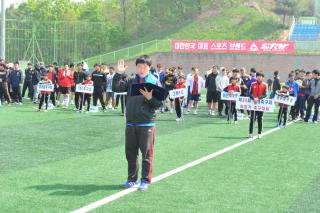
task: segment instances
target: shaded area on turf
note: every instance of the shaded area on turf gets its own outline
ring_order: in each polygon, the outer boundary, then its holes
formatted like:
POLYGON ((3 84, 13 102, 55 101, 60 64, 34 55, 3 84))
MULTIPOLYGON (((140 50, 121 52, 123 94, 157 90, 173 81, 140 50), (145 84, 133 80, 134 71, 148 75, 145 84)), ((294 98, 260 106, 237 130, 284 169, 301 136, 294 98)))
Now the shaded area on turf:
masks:
POLYGON ((306 186, 304 191, 302 192, 298 198, 292 205, 289 209, 288 212, 292 213, 305 212, 319 212, 320 210, 320 172, 319 174, 310 184, 306 186))
POLYGON ((29 189, 35 189, 41 191, 48 191, 49 195, 58 196, 81 196, 90 194, 98 191, 102 191, 117 190, 122 189, 121 185, 96 185, 92 184, 80 185, 76 185, 58 184, 54 184, 52 185, 41 185, 29 187, 29 189))

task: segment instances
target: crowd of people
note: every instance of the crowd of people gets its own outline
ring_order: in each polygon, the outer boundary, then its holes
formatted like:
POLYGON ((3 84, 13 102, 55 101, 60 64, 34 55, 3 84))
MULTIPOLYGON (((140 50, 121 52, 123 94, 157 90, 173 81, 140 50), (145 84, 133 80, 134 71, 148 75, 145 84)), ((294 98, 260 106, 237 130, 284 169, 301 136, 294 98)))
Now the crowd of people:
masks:
MULTIPOLYGON (((165 67, 160 63, 155 67, 151 67, 150 71, 167 91, 184 88, 188 89, 188 97, 183 97, 172 99, 169 96, 160 109, 161 113, 176 113, 178 122, 183 120, 183 110, 185 114, 198 114, 199 103, 203 89, 206 89, 206 101, 208 109, 208 116, 227 117, 229 121, 233 118, 236 125, 238 121, 237 113, 247 114, 247 118, 251 118, 250 111, 237 110, 234 102, 229 103, 221 99, 221 92, 240 92, 243 97, 252 97, 258 81, 259 98, 272 98, 277 94, 283 96, 293 96, 297 98, 295 105, 288 110, 288 106, 281 105, 278 120, 284 122, 282 126, 286 126, 289 114, 293 121, 301 120, 308 121, 313 111, 312 122, 317 123, 320 98, 319 70, 308 72, 299 69, 289 73, 288 79, 281 81, 279 77, 279 71, 274 71, 274 79, 269 78, 264 84, 264 74, 251 67, 248 74, 245 68, 228 70, 227 68, 215 65, 202 76, 198 68, 193 67, 189 73, 185 73, 183 66, 173 67, 165 67), (263 83, 264 87, 260 89, 260 83, 263 83)), ((20 69, 19 62, 11 63, 0 59, 0 103, 9 105, 14 103, 20 105, 28 99, 39 106, 38 111, 47 111, 50 102, 52 108, 57 107, 67 108, 72 104, 76 112, 88 112, 99 105, 104 113, 108 109, 114 110, 121 102, 121 111, 124 116, 126 98, 124 94, 114 96, 113 81, 121 79, 125 80, 131 76, 119 74, 115 68, 106 64, 95 64, 91 72, 85 62, 76 65, 66 63, 60 68, 57 63, 50 64, 46 66, 42 63, 35 65, 28 63, 24 72, 20 69), (84 94, 76 92, 75 88, 77 84, 93 85, 94 89, 93 94, 84 94), (39 92, 37 88, 38 84, 54 84, 54 92, 39 92)), ((254 115, 260 125, 263 114, 259 112, 254 115)))
POLYGON ((90 108, 91 98, 93 103, 93 107, 98 105, 98 99, 104 113, 108 108, 114 110, 120 101, 120 97, 115 98, 112 89, 112 80, 116 74, 113 67, 109 67, 105 64, 95 64, 93 70, 90 72, 86 64, 83 62, 76 65, 66 63, 60 68, 57 63, 50 64, 46 66, 42 63, 36 64, 34 67, 32 63, 28 63, 26 68, 23 73, 18 62, 13 63, 0 60, 0 105, 4 104, 9 105, 14 104, 21 105, 26 101, 30 101, 36 104, 40 104, 38 111, 42 111, 43 107, 46 107, 43 111, 47 112, 49 101, 52 107, 59 107, 68 108, 70 104, 75 106, 74 110, 77 112, 83 112, 82 107, 87 105, 87 112, 90 108), (84 95, 76 92, 76 84, 92 84, 94 87, 94 93, 84 95), (54 84, 54 91, 50 92, 38 91, 38 84, 54 84))
POLYGON ((319 115, 320 95, 320 73, 317 69, 310 72, 302 70, 296 70, 289 73, 288 78, 283 81, 280 80, 278 71, 274 72, 274 79, 268 79, 265 84, 265 74, 252 67, 248 74, 244 68, 228 70, 227 68, 215 65, 202 76, 198 68, 194 67, 186 75, 182 66, 174 67, 164 67, 160 64, 153 68, 150 56, 145 55, 136 60, 136 73, 129 74, 123 60, 119 60, 117 69, 106 64, 95 64, 91 72, 84 62, 75 65, 66 63, 60 69, 57 63, 46 65, 40 63, 34 66, 30 62, 23 74, 18 62, 12 63, 0 60, 0 103, 7 105, 15 103, 19 105, 28 99, 35 104, 38 104, 38 111, 47 111, 50 100, 53 107, 60 107, 67 108, 72 104, 76 112, 90 112, 92 107, 97 109, 99 100, 102 111, 114 110, 121 101, 122 115, 126 115, 125 146, 128 165, 128 179, 122 186, 129 188, 137 186, 138 172, 138 151, 143 153, 141 182, 139 186, 139 190, 147 190, 152 178, 153 147, 155 139, 155 113, 177 113, 176 122, 183 122, 183 114, 198 114, 199 103, 204 89, 206 92, 206 100, 209 117, 226 117, 229 123, 237 124, 239 114, 250 120, 248 138, 253 138, 255 122, 258 122, 258 140, 262 137, 264 111, 252 109, 246 111, 237 109, 236 100, 226 101, 221 98, 221 94, 232 94, 236 93, 249 100, 256 105, 265 100, 276 97, 294 97, 295 102, 289 110, 289 104, 279 103, 279 109, 276 127, 286 127, 289 115, 294 122, 301 121, 308 122, 313 113, 312 122, 317 124, 319 115), (140 89, 141 95, 135 96, 130 93, 134 84, 141 84, 148 83, 165 89, 169 95, 172 90, 180 90, 187 91, 182 97, 169 96, 163 101, 157 99, 152 90, 140 89), (75 87, 79 84, 93 87, 92 93, 80 93, 75 87), (39 85, 50 85, 53 91, 38 90, 39 85), (93 103, 91 108, 91 98, 93 103))

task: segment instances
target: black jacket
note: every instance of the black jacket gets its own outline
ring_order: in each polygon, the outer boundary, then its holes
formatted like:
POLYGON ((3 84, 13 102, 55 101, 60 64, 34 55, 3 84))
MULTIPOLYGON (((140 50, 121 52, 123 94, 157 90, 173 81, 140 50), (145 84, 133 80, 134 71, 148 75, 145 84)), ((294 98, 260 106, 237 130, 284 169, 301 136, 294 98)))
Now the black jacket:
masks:
POLYGON ((83 82, 85 78, 85 73, 82 71, 78 71, 80 72, 74 72, 74 80, 75 84, 79 84, 83 82))
POLYGON ((213 92, 215 92, 217 90, 216 83, 216 78, 218 75, 219 74, 214 74, 212 73, 208 75, 206 79, 205 86, 206 87, 208 91, 213 92))
POLYGON ((123 73, 124 74, 115 73, 113 78, 112 85, 112 91, 115 92, 119 90, 117 83, 119 84, 119 82, 120 82, 124 81, 123 82, 127 81, 127 76, 128 78, 127 74, 123 73))
POLYGON ((100 89, 98 90, 104 90, 106 86, 106 74, 100 71, 101 72, 94 71, 92 74, 92 80, 94 84, 94 89, 96 90, 100 89))
POLYGON ((281 86, 279 77, 275 76, 277 77, 274 77, 273 86, 272 85, 272 90, 275 92, 279 90, 281 90, 281 86))
MULTIPOLYGON (((137 76, 128 80, 126 80, 126 75, 120 76, 119 77, 119 73, 116 78, 113 78, 113 91, 118 93, 123 92, 127 92, 126 115, 127 124, 143 124, 154 123, 156 115, 155 111, 162 106, 162 102, 153 97, 151 100, 147 100, 143 95, 137 96, 131 96, 131 88, 132 84, 139 84, 139 77, 137 76)), ((161 87, 160 81, 150 73, 149 75, 152 75, 153 80, 156 82, 157 86, 161 87)))
POLYGON ((33 70, 32 73, 32 83, 33 85, 37 85, 40 81, 41 80, 41 76, 39 72, 37 70, 33 70))
POLYGON ((32 69, 30 68, 26 68, 25 71, 25 77, 24 81, 27 82, 33 81, 32 80, 32 69))

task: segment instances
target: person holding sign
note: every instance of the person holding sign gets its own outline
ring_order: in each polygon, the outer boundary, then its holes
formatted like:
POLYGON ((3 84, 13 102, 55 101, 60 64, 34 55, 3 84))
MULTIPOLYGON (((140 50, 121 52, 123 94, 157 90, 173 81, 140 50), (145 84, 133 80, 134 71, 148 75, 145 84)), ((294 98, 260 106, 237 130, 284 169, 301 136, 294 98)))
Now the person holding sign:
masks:
MULTIPOLYGON (((183 120, 182 117, 182 109, 181 105, 183 102, 185 98, 186 97, 177 97, 179 98, 175 98, 175 104, 176 114, 177 116, 176 121, 179 122, 183 120)), ((175 87, 175 89, 185 89, 186 87, 185 83, 185 79, 184 75, 180 75, 182 76, 178 76, 178 82, 175 87)))
MULTIPOLYGON (((295 97, 299 96, 298 95, 299 89, 299 84, 294 80, 294 76, 293 74, 289 74, 288 79, 285 84, 286 85, 289 87, 289 92, 290 96, 295 97)), ((293 106, 291 106, 290 113, 291 116, 293 121, 297 120, 296 119, 296 104, 293 106)))
MULTIPOLYGON (((128 164, 128 176, 127 180, 123 185, 123 187, 128 188, 136 187, 138 183, 137 184, 139 168, 138 163, 138 152, 141 151, 142 155, 142 173, 141 182, 139 186, 139 190, 147 190, 152 178, 154 145, 155 139, 155 124, 156 110, 162 106, 162 101, 155 98, 154 90, 149 91, 145 88, 139 90, 139 95, 132 95, 133 90, 133 86, 145 83, 148 83, 161 88, 161 82, 150 72, 151 63, 151 59, 148 55, 143 55, 136 60, 137 73, 134 77, 127 80, 122 80, 123 78, 118 78, 113 81, 114 92, 120 93, 123 92, 127 92, 126 113, 125 147, 126 156, 128 164)), ((119 73, 125 74, 126 67, 123 60, 118 61, 118 67, 119 73)))
MULTIPOLYGON (((79 96, 79 108, 77 112, 81 113, 83 108, 84 103, 87 103, 87 113, 89 112, 90 108, 91 96, 93 96, 89 93, 83 93, 81 94, 79 93, 81 92, 77 92, 80 94, 79 96)), ((82 85, 89 86, 93 86, 93 81, 91 79, 91 75, 86 73, 85 75, 85 79, 82 83, 82 85)))
MULTIPOLYGON (((283 118, 283 123, 282 128, 286 128, 287 119, 288 111, 288 104, 279 103, 280 109, 278 115, 278 120, 276 126, 277 127, 281 126, 282 120, 283 118)), ((288 98, 289 96, 289 87, 287 85, 283 85, 281 90, 277 91, 276 90, 276 95, 280 96, 281 97, 288 98)))
MULTIPOLYGON (((51 94, 51 92, 47 91, 40 91, 40 96, 41 94, 40 101, 38 110, 40 113, 43 104, 45 101, 45 108, 44 112, 47 112, 48 107, 48 103, 49 97, 51 94)), ((52 85, 52 84, 51 80, 48 79, 48 75, 49 74, 45 73, 42 75, 42 79, 39 83, 39 85, 52 85)))
MULTIPOLYGON (((227 105, 228 117, 228 123, 232 122, 231 121, 231 118, 234 117, 234 124, 236 124, 238 123, 237 114, 236 106, 236 102, 235 100, 231 100, 227 105)), ((227 86, 224 90, 226 92, 230 93, 231 95, 236 92, 240 92, 240 86, 237 84, 238 80, 237 78, 233 77, 231 77, 230 80, 231 84, 227 86)))
MULTIPOLYGON (((259 101, 267 97, 267 85, 263 82, 264 78, 264 74, 262 72, 258 72, 256 75, 256 79, 257 81, 251 84, 249 94, 250 98, 255 104, 259 103, 259 101)), ((254 123, 256 119, 258 122, 258 139, 262 138, 263 118, 263 111, 258 111, 252 110, 250 114, 249 134, 248 138, 253 138, 253 133, 254 123)))

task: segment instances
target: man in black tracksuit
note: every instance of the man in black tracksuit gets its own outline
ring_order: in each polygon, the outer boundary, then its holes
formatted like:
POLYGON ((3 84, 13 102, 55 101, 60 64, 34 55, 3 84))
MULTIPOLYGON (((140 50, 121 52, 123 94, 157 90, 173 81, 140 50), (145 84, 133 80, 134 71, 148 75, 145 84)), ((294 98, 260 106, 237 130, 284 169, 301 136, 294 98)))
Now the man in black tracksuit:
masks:
POLYGON ((279 73, 280 72, 276 71, 274 73, 274 78, 272 86, 272 92, 270 96, 271 99, 274 98, 274 97, 276 93, 276 91, 282 90, 281 89, 280 78, 278 77, 279 73))
MULTIPOLYGON (((162 101, 156 99, 153 95, 153 91, 147 91, 147 89, 139 90, 142 95, 136 96, 131 96, 131 87, 133 84, 146 83, 150 83, 161 87, 161 84, 157 78, 150 73, 151 60, 149 56, 142 56, 136 60, 136 65, 138 71, 134 78, 127 80, 114 80, 114 86, 115 92, 127 92, 126 115, 126 130, 125 135, 126 139, 125 148, 128 165, 128 177, 127 182, 122 185, 126 188, 134 187, 137 184, 139 167, 138 162, 139 148, 142 154, 142 172, 141 183, 139 187, 140 190, 147 190, 152 178, 152 173, 153 151, 155 135, 155 111, 161 107, 162 101)), ((118 67, 119 72, 123 73, 126 69, 123 61, 120 61, 118 67)))
POLYGON ((22 102, 21 90, 22 78, 22 72, 19 67, 19 63, 15 61, 14 68, 10 74, 9 75, 9 81, 12 89, 14 102, 17 103, 21 104, 22 102))
MULTIPOLYGON (((80 84, 84 81, 85 77, 85 70, 83 70, 83 66, 82 63, 78 63, 77 65, 77 69, 74 73, 74 79, 75 85, 80 84)), ((80 110, 79 109, 79 105, 80 95, 83 95, 83 93, 75 92, 75 103, 76 109, 80 110)))
POLYGON ((106 74, 101 71, 100 65, 96 64, 94 65, 95 69, 92 74, 92 80, 94 83, 93 103, 93 106, 97 107, 97 100, 99 99, 100 102, 104 113, 106 110, 106 108, 105 103, 103 99, 103 93, 106 86, 106 74))
MULTIPOLYGON (((116 89, 113 82, 126 81, 127 77, 128 76, 124 73, 120 74, 121 73, 115 73, 114 77, 113 78, 112 86, 112 90, 114 93, 116 89)), ((124 113, 125 106, 126 100, 126 96, 124 95, 117 95, 116 98, 116 106, 118 106, 119 102, 120 99, 121 106, 121 110, 122 114, 121 114, 123 117, 124 113)))
POLYGON ((32 82, 31 80, 33 87, 33 102, 36 103, 37 103, 38 99, 38 95, 39 95, 38 91, 37 86, 41 79, 41 76, 37 69, 33 69, 35 70, 32 70, 31 75, 32 73, 32 82))
POLYGON ((28 96, 31 100, 33 96, 33 92, 32 77, 32 62, 31 64, 29 61, 28 66, 25 70, 25 76, 22 92, 22 97, 26 96, 25 95, 26 90, 28 89, 28 96))
POLYGON ((207 101, 206 99, 208 106, 208 115, 214 115, 214 111, 218 108, 217 105, 218 102, 220 98, 221 93, 218 91, 217 90, 216 77, 217 79, 218 73, 218 66, 213 66, 212 72, 208 75, 205 82, 205 86, 207 90, 207 101))

